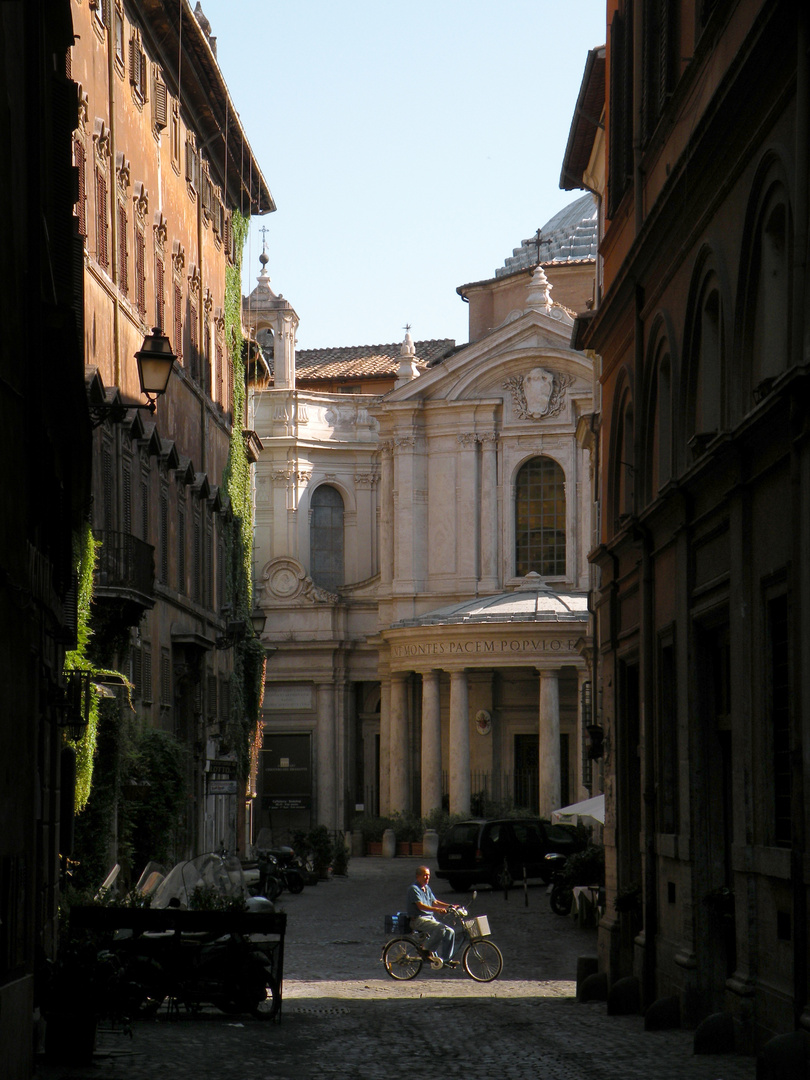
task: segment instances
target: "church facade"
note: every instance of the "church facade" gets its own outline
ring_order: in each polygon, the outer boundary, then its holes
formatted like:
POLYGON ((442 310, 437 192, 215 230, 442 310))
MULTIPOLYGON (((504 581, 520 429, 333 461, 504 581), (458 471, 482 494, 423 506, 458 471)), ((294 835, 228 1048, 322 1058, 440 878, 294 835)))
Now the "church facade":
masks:
MULTIPOLYGON (((273 364, 272 384, 254 395, 253 425, 264 445, 256 469, 256 598, 267 618, 263 640, 268 653, 259 817, 262 826, 279 831, 318 822, 334 830, 348 828, 355 813, 408 812, 423 816, 440 806, 466 814, 486 800, 511 803, 544 814, 588 794, 592 784, 583 706, 589 695, 588 559, 592 525, 590 461, 576 432, 592 413, 592 363, 569 346, 574 313, 552 299, 552 280, 566 281, 565 266, 523 264, 490 284, 509 305, 498 324, 459 349, 449 341, 413 342, 409 332, 401 345, 318 351, 326 390, 317 390, 311 354, 293 349, 297 317, 287 301, 273 294, 265 270, 246 305, 258 339, 273 364), (307 375, 305 390, 297 384, 298 364, 307 375)), ((471 327, 482 324, 478 297, 491 304, 484 282, 471 287, 471 327)), ((587 259, 575 259, 576 274, 588 278, 587 259)))

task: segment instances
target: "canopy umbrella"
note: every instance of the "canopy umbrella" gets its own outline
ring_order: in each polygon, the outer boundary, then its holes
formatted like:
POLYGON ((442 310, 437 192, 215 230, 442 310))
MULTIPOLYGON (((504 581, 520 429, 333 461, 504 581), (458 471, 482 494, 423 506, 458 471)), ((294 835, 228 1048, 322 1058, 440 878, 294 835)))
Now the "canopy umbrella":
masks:
POLYGON ((551 817, 552 823, 575 824, 579 822, 586 824, 605 824, 605 796, 602 794, 591 798, 559 809, 552 812, 551 817))

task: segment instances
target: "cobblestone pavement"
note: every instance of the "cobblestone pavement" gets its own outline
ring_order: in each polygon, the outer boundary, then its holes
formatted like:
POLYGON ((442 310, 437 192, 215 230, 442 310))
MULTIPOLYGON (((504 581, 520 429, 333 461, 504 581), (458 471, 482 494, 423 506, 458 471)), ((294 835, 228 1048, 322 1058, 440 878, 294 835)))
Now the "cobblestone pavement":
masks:
MULTIPOLYGON (((506 957, 501 979, 489 984, 475 983, 461 971, 423 971, 413 982, 396 983, 386 975, 379 961, 385 916, 403 907, 406 888, 419 861, 415 859, 352 859, 348 877, 320 883, 297 896, 283 895, 280 905, 288 914, 282 1019, 276 1023, 206 1012, 196 1017, 135 1022, 131 1037, 116 1029, 101 1029, 93 1065, 80 1068, 38 1063, 36 1080, 155 1080, 159 1077, 229 1080, 305 1080, 326 1077, 384 1080, 418 1070, 445 1078, 505 1077, 509 1080, 687 1080, 755 1080, 754 1059, 731 1056, 693 1056, 691 1033, 684 1031, 644 1033, 642 1017, 607 1017, 605 1003, 578 1004, 575 998, 576 958, 595 954, 596 932, 551 913, 545 888, 538 885, 504 894, 482 889, 471 911, 488 914, 493 936, 506 957)), ((448 900, 462 899, 434 880, 438 895, 448 900)))

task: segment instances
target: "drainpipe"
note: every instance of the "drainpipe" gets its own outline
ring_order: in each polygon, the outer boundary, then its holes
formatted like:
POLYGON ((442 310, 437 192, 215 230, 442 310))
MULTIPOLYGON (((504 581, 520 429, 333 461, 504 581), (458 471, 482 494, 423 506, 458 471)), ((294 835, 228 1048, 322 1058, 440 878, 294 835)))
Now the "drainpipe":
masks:
POLYGON ((118 286, 118 232, 116 160, 116 113, 114 55, 114 47, 112 29, 111 25, 106 27, 108 72, 108 87, 110 148, 111 240, 111 277, 114 285, 113 294, 113 386, 121 387, 122 370, 121 365, 120 324, 120 300, 118 286))
POLYGON ((643 74, 642 58, 643 54, 643 11, 644 5, 640 2, 633 4, 633 158, 634 180, 634 217, 636 238, 640 234, 644 219, 643 208, 642 166, 643 118, 642 114, 643 74))
MULTIPOLYGON (((203 224, 202 191, 202 152, 198 150, 198 175, 200 179, 196 202, 197 214, 197 263, 199 270, 199 302, 197 306, 197 339, 201 346, 201 359, 206 358, 210 363, 209 344, 204 338, 205 318, 205 297, 203 257, 203 239, 204 235, 203 224)), ((207 414, 205 404, 207 386, 203 385, 199 403, 200 415, 200 471, 204 473, 207 469, 207 414)), ((204 371, 205 381, 209 381, 209 371, 207 365, 204 371)), ((240 417, 239 422, 242 426, 244 417, 240 417)))
POLYGON ((654 718, 654 627, 653 578, 651 540, 648 530, 637 523, 634 532, 641 545, 641 681, 643 700, 642 728, 644 744, 644 785, 643 789, 644 811, 643 819, 645 860, 644 869, 644 932, 645 944, 642 974, 642 993, 644 1006, 649 1007, 656 998, 656 945, 658 898, 658 885, 656 843, 657 816, 656 811, 654 718))
MULTIPOLYGON (((791 880, 793 899, 793 1003, 795 1028, 801 1029, 810 995, 808 983, 808 952, 810 945, 808 930, 807 888, 804 867, 807 851, 803 760, 807 758, 807 747, 802 745, 802 717, 808 696, 807 679, 801 660, 794 667, 796 682, 792 696, 796 705, 793 719, 791 766, 792 795, 791 880)), ((799 5, 797 26, 796 121, 796 176, 794 209, 793 330, 791 346, 792 362, 802 365, 805 354, 805 335, 808 331, 805 297, 808 230, 808 151, 807 132, 810 125, 810 79, 808 15, 805 5, 799 5)), ((808 494, 802 483, 802 452, 807 443, 808 431, 805 406, 798 395, 792 401, 790 463, 792 534, 792 568, 794 590, 803 588, 802 576, 807 574, 802 525, 808 494)), ((789 639, 802 649, 804 612, 802 603, 790 604, 789 639)))

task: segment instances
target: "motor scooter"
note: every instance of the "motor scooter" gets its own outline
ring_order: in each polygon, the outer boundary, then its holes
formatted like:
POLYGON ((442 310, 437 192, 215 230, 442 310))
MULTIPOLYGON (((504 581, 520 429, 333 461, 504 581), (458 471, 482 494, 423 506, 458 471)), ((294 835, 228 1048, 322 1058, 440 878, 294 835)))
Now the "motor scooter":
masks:
POLYGON ((549 878, 551 883, 550 904, 552 911, 561 916, 566 916, 570 914, 573 903, 573 890, 563 872, 567 859, 566 855, 554 852, 546 854, 545 859, 550 868, 549 878))

